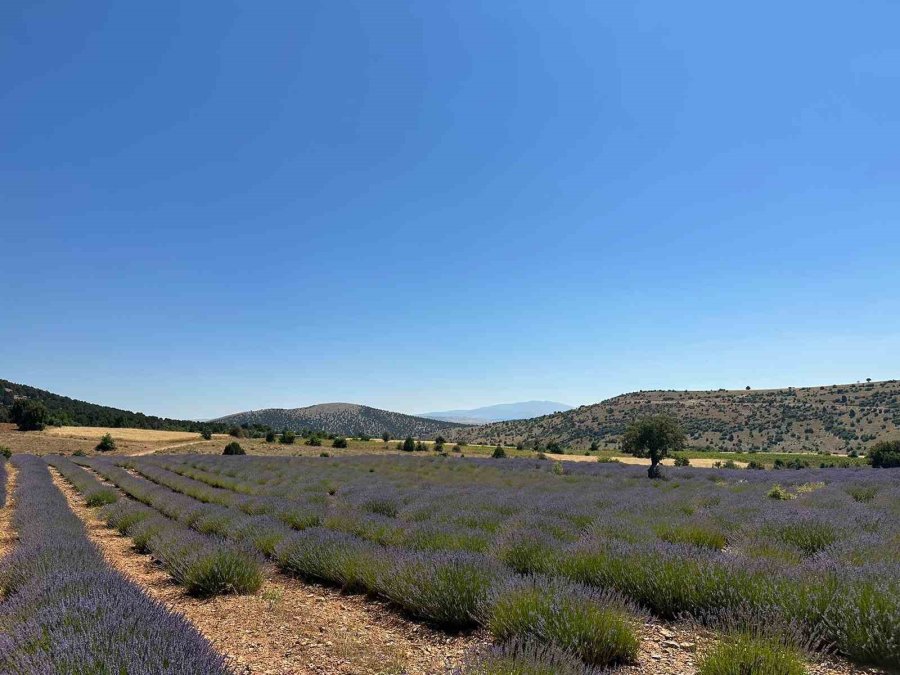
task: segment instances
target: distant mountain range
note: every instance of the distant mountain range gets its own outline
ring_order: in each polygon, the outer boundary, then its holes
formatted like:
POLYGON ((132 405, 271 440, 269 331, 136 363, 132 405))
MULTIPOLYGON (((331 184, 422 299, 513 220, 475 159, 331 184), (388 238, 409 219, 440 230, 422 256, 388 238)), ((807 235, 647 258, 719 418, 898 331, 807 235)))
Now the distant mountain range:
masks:
POLYGON ((417 414, 418 417, 468 424, 481 424, 493 422, 532 418, 573 409, 572 406, 562 403, 550 401, 528 401, 522 402, 500 404, 471 409, 461 409, 417 414))
POLYGON ((219 418, 212 422, 226 425, 261 424, 277 429, 322 431, 329 434, 356 435, 365 434, 376 437, 386 432, 393 438, 412 436, 418 438, 431 438, 439 434, 464 427, 460 424, 413 416, 350 403, 328 403, 292 409, 275 408, 237 413, 219 418))
POLYGON ((527 447, 544 446, 551 441, 575 448, 585 448, 595 441, 602 446, 617 444, 628 423, 644 416, 663 413, 678 419, 687 434, 690 446, 736 451, 817 451, 842 452, 864 449, 877 440, 900 437, 900 380, 812 387, 763 390, 667 391, 645 391, 630 393, 568 411, 531 419, 506 421, 454 430, 451 440, 475 443, 524 443, 527 447))

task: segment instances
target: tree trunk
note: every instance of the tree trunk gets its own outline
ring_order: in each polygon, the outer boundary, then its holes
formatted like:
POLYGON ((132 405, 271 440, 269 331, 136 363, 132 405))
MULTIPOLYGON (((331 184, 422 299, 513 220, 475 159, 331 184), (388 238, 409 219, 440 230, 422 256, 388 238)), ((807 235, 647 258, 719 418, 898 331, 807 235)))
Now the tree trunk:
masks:
POLYGON ((648 470, 648 477, 651 479, 657 479, 662 478, 662 471, 658 460, 655 461, 651 458, 651 465, 648 470))

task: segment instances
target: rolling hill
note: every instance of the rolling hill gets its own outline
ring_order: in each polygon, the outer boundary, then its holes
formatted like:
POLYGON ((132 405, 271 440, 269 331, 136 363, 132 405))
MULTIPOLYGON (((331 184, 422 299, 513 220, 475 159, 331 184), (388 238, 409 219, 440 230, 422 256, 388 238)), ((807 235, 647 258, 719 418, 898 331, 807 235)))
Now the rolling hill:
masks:
POLYGON ((322 431, 329 434, 352 435, 366 434, 372 436, 379 436, 386 432, 393 438, 412 436, 418 438, 431 438, 441 433, 454 432, 466 427, 461 424, 424 418, 348 403, 328 403, 293 409, 274 408, 231 414, 212 421, 227 425, 260 424, 279 429, 322 431))
POLYGON ((205 427, 213 431, 225 431, 225 426, 212 423, 164 418, 96 404, 74 399, 37 388, 0 379, 0 422, 8 420, 8 411, 17 399, 30 399, 40 401, 48 409, 49 423, 61 426, 83 426, 149 429, 175 431, 199 431, 205 427))
POLYGON ((500 404, 471 409, 462 409, 417 414, 417 416, 433 419, 470 424, 482 424, 490 422, 524 419, 547 415, 552 413, 571 410, 572 406, 561 403, 549 401, 527 401, 523 402, 500 404))
POLYGON ((554 441, 581 450, 596 441, 602 445, 615 445, 629 422, 645 415, 665 413, 679 420, 689 437, 689 446, 730 451, 763 450, 789 452, 812 451, 843 452, 863 449, 876 440, 887 437, 900 437, 900 380, 814 387, 763 390, 671 391, 643 391, 621 395, 599 403, 533 419, 508 421, 454 430, 450 435, 454 441, 477 443, 523 443, 530 447, 554 441))

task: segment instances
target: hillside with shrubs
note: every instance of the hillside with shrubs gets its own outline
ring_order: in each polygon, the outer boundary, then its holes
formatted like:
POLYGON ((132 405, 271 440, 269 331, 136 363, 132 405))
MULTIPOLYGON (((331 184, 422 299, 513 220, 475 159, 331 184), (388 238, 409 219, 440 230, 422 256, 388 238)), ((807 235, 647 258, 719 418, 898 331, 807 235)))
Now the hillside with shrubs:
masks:
POLYGON ((238 413, 219 418, 213 422, 228 425, 263 425, 276 429, 286 429, 297 432, 306 431, 315 431, 346 436, 380 436, 385 433, 396 439, 411 436, 417 438, 429 438, 441 433, 463 429, 466 425, 418 417, 350 403, 328 403, 293 409, 274 408, 238 413))
POLYGON ((601 447, 617 447, 627 425, 636 419, 655 414, 667 414, 678 420, 686 433, 689 447, 727 451, 828 452, 846 453, 863 452, 878 440, 900 437, 900 380, 812 387, 763 390, 671 391, 642 391, 621 395, 599 403, 533 419, 511 421, 454 430, 451 440, 490 444, 520 444, 541 449, 553 442, 583 450, 595 442, 601 447))

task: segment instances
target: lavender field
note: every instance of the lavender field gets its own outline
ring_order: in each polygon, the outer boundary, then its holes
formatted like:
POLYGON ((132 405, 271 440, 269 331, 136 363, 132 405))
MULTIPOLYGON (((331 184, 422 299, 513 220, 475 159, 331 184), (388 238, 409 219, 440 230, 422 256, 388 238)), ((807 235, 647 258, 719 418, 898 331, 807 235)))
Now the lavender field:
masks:
POLYGON ((175 580, 197 595, 252 592, 259 586, 260 566, 270 559, 287 574, 386 599, 403 612, 452 632, 482 626, 492 635, 498 648, 472 657, 468 672, 585 672, 635 660, 640 626, 645 619, 692 621, 714 631, 723 639, 699 672, 727 673, 715 660, 733 661, 729 649, 775 664, 746 672, 805 673, 803 664, 833 651, 855 662, 896 668, 900 663, 900 486, 895 471, 866 469, 767 471, 672 469, 665 481, 648 480, 643 469, 610 464, 561 465, 545 461, 378 457, 306 458, 188 456, 74 459, 89 471, 64 458, 50 461, 85 495, 105 490, 101 476, 129 496, 101 508, 107 522, 160 560, 175 580))

